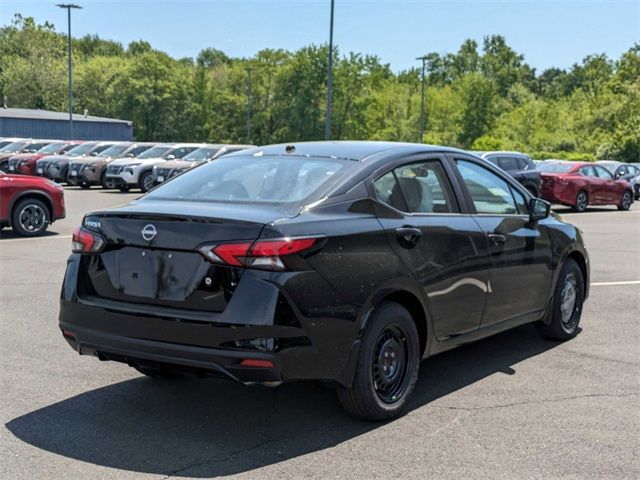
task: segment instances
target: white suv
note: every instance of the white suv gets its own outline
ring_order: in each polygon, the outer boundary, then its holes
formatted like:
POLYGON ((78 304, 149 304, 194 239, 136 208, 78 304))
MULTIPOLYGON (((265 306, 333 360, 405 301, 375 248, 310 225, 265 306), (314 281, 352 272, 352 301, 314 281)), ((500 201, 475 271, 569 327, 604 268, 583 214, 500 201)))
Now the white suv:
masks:
POLYGON ((106 172, 107 182, 111 183, 122 191, 127 191, 131 188, 139 188, 144 192, 148 191, 153 185, 152 169, 156 165, 169 160, 179 159, 193 151, 204 146, 204 144, 186 143, 180 143, 178 144, 160 144, 147 150, 135 158, 124 158, 115 160, 108 165, 106 172))

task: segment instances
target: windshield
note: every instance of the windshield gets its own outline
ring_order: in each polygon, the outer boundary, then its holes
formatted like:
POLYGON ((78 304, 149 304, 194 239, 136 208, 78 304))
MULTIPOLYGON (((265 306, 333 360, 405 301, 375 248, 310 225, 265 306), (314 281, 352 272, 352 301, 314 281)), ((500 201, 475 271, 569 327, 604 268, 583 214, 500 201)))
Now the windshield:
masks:
POLYGON ((221 150, 217 148, 200 148, 183 157, 181 160, 185 161, 196 162, 201 162, 207 160, 211 158, 221 150))
POLYGON ((34 153, 41 149, 42 148, 50 144, 52 142, 39 142, 37 143, 33 143, 29 144, 25 147, 23 151, 26 153, 34 153))
POLYGON ((252 156, 250 157, 224 157, 187 172, 148 194, 145 198, 153 199, 214 202, 272 204, 295 203, 312 196, 336 178, 339 172, 346 171, 353 162, 346 160, 306 157, 268 157, 252 156))
POLYGON ((540 172, 551 173, 566 173, 570 171, 574 166, 573 164, 569 163, 562 163, 550 162, 548 163, 544 162, 537 167, 540 172))
POLYGON ((149 149, 144 152, 136 157, 139 159, 161 157, 173 147, 165 146, 157 146, 149 149))
POLYGON ((80 156, 85 154, 95 147, 97 143, 95 142, 88 142, 77 146, 68 151, 66 155, 74 157, 76 156, 80 156))
POLYGON ((26 146, 28 142, 15 142, 7 145, 0 149, 0 152, 6 152, 8 153, 17 152, 21 150, 26 146))
POLYGON ((93 157, 101 156, 102 152, 111 147, 111 144, 105 144, 107 145, 102 145, 97 147, 93 150, 91 152, 89 155, 93 157))
POLYGON ((66 144, 62 142, 58 142, 60 143, 52 143, 44 147, 37 151, 38 154, 49 154, 58 153, 66 144))
POLYGON ((123 145, 114 145, 109 147, 105 149, 99 153, 99 156, 110 157, 115 157, 119 156, 128 149, 130 148, 130 145, 125 144, 123 145))

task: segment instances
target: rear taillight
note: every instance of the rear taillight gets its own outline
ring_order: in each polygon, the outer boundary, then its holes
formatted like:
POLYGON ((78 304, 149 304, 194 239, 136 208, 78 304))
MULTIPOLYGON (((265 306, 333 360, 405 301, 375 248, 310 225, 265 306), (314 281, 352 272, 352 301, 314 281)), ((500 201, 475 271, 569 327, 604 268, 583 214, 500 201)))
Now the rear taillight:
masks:
POLYGON ((72 238, 72 251, 75 253, 96 253, 102 250, 106 243, 103 237, 84 228, 76 228, 73 233, 72 238))
POLYGON ((272 270, 284 270, 285 268, 281 258, 290 255, 305 252, 317 244, 319 238, 304 237, 306 238, 286 238, 274 240, 263 240, 252 243, 248 242, 213 245, 205 245, 199 249, 200 253, 211 262, 224 264, 232 266, 272 270))

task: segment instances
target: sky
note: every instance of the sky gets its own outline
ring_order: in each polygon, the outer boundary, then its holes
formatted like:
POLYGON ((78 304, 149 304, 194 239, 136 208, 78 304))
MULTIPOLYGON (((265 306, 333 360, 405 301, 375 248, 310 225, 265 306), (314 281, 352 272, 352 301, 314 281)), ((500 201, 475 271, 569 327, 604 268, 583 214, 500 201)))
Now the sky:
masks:
MULTIPOLYGON (((377 55, 396 72, 417 65, 416 57, 429 52, 454 53, 465 39, 474 38, 481 44, 484 36, 494 34, 504 35, 509 45, 525 57, 525 61, 540 72, 549 67, 569 68, 589 54, 604 53, 614 59, 640 40, 640 0, 465 0, 335 0, 334 42, 343 54, 350 51, 377 55)), ((202 48, 215 47, 234 57, 248 57, 265 48, 279 48, 294 50, 305 45, 326 43, 328 39, 330 0, 142 0, 132 1, 110 0, 72 0, 84 8, 72 12, 72 34, 77 37, 89 33, 126 44, 134 40, 146 40, 154 47, 176 57, 195 57, 202 48)), ((38 23, 48 20, 60 31, 66 32, 66 11, 56 7, 56 1, 28 0, 0 0, 0 25, 9 25, 15 13, 34 17, 38 23)))

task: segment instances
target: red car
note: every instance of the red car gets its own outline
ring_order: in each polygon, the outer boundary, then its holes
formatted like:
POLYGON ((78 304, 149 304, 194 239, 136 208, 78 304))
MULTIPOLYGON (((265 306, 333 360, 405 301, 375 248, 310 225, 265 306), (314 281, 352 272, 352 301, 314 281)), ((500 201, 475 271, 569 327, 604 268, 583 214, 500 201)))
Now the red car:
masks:
POLYGON ((571 206, 575 212, 584 212, 588 205, 616 205, 619 210, 628 210, 633 202, 633 189, 628 181, 621 179, 616 179, 603 167, 587 162, 553 161, 545 161, 539 165, 538 170, 540 171, 542 180, 541 197, 549 202, 571 206))
POLYGON ((65 210, 63 188, 50 180, 41 177, 6 174, 0 172, 0 227, 11 226, 14 232, 18 235, 31 237, 39 235, 45 232, 49 224, 57 220, 65 217, 65 210))
POLYGON ((83 142, 79 141, 61 141, 52 143, 38 150, 34 153, 23 153, 15 155, 9 158, 6 172, 27 175, 36 175, 36 164, 38 160, 48 155, 63 154, 83 142))

